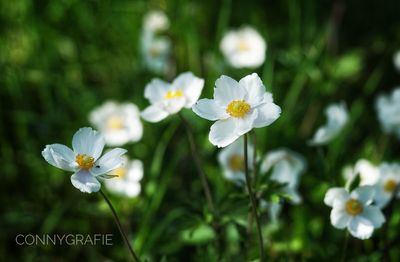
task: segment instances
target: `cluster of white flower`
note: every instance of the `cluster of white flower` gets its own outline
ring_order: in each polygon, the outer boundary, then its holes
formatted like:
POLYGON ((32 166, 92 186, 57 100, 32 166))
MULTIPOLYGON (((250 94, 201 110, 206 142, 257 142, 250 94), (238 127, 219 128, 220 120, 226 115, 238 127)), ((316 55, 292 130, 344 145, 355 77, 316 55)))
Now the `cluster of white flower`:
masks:
POLYGON ((393 94, 387 96, 383 95, 379 96, 376 102, 376 106, 378 113, 378 117, 385 132, 388 133, 395 133, 400 139, 400 87, 395 88, 392 93, 393 94))

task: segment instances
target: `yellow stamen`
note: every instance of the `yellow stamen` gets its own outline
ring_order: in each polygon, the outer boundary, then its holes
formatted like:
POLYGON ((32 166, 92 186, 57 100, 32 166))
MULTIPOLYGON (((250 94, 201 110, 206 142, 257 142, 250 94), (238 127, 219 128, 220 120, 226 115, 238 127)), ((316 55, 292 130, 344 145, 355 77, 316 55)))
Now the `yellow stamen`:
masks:
POLYGON ((244 161, 243 157, 237 154, 235 154, 230 157, 228 161, 228 165, 232 170, 237 172, 238 171, 243 171, 244 169, 244 161))
POLYGON ((120 178, 124 177, 126 175, 127 171, 125 167, 120 167, 118 168, 113 171, 112 170, 112 175, 118 176, 120 178))
POLYGON ((242 118, 250 111, 251 107, 250 105, 243 100, 235 100, 231 102, 230 102, 228 106, 227 107, 226 112, 233 117, 242 118))
POLYGON ((345 208, 348 214, 355 216, 359 214, 363 211, 363 206, 359 201, 354 199, 351 199, 346 202, 345 208))
POLYGON ((390 192, 390 193, 394 192, 397 186, 397 182, 395 180, 391 179, 390 179, 386 181, 384 185, 384 189, 386 192, 390 192))
POLYGON ((183 92, 180 90, 171 90, 167 91, 164 97, 164 98, 168 100, 171 99, 181 97, 183 96, 183 92))
POLYGON ((250 48, 248 44, 245 40, 240 40, 238 44, 237 49, 238 51, 242 52, 250 50, 250 48))
POLYGON ((113 117, 108 118, 106 124, 109 129, 119 129, 123 128, 124 124, 123 123, 123 119, 122 121, 121 117, 115 116, 111 116, 113 117))
POLYGON ((76 162, 82 170, 83 169, 87 170, 93 167, 94 163, 94 158, 85 154, 78 154, 76 157, 76 162))

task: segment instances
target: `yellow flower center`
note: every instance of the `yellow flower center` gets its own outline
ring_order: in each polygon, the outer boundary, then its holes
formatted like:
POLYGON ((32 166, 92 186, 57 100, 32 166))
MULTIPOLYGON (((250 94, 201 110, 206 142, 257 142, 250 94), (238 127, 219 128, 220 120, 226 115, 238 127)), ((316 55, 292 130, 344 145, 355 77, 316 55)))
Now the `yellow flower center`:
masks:
POLYGON ((363 211, 363 206, 359 201, 354 199, 351 199, 346 202, 345 208, 348 214, 355 216, 359 214, 363 211))
POLYGON ((151 47, 149 50, 149 52, 150 56, 154 58, 158 57, 161 53, 162 52, 158 49, 160 48, 155 47, 151 47))
POLYGON ((121 117, 115 116, 111 116, 113 117, 108 118, 106 124, 108 129, 119 129, 123 128, 123 119, 122 121, 121 117))
POLYGON ((94 158, 85 154, 78 154, 76 157, 76 162, 82 170, 83 169, 87 170, 93 167, 94 163, 94 158))
POLYGON ((247 51, 251 49, 250 48, 248 44, 245 40, 240 40, 237 46, 237 50, 241 52, 247 51))
POLYGON ((250 105, 243 100, 235 100, 231 102, 230 102, 227 107, 226 112, 233 117, 242 118, 250 111, 251 107, 250 105))
POLYGON ((183 92, 180 90, 171 90, 167 91, 164 97, 164 98, 168 100, 171 99, 181 97, 183 96, 183 92))
POLYGON ((384 189, 386 192, 390 192, 390 193, 394 192, 397 186, 397 182, 395 180, 391 179, 390 179, 386 181, 384 185, 384 189))
POLYGON ((120 167, 118 168, 113 171, 112 170, 112 175, 118 176, 120 178, 124 177, 126 175, 127 171, 125 167, 120 167))
POLYGON ((235 154, 230 157, 228 161, 228 166, 229 166, 231 170, 236 171, 242 171, 244 168, 244 161, 243 157, 237 154, 235 154))

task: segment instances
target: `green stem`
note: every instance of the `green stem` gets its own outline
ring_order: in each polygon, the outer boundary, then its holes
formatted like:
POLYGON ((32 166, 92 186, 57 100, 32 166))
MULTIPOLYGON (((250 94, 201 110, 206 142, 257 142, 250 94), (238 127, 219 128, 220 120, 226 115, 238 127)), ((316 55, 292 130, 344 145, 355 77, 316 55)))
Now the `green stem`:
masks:
POLYGON ((99 190, 100 193, 107 203, 110 208, 112 212, 115 223, 116 223, 119 230, 125 243, 129 250, 129 251, 133 258, 135 262, 140 262, 140 260, 134 251, 129 242, 127 237, 122 228, 122 226, 119 219, 117 214, 112 204, 103 191, 99 190))
POLYGON ((346 258, 348 244, 349 234, 350 233, 346 232, 345 237, 344 243, 343 247, 342 252, 341 262, 344 262, 346 258))
POLYGON ((263 239, 262 234, 260 221, 257 213, 257 209, 255 197, 253 193, 251 185, 251 181, 249 173, 248 162, 247 138, 247 134, 245 134, 244 137, 244 155, 245 171, 246 183, 250 199, 252 210, 253 216, 255 219, 257 227, 259 242, 260 256, 260 262, 264 261, 265 256, 264 249, 263 239))

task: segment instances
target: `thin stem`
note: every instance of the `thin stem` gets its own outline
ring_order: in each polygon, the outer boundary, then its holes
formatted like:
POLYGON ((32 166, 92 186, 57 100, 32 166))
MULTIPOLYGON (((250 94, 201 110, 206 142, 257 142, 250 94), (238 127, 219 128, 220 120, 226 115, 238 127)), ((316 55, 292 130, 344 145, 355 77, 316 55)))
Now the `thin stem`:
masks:
POLYGON ((342 252, 341 262, 344 262, 346 258, 348 244, 349 236, 348 232, 345 233, 345 238, 343 247, 342 252))
POLYGON ((245 134, 244 137, 244 155, 245 171, 246 183, 249 195, 251 202, 252 212, 256 222, 258 234, 259 242, 260 256, 260 262, 264 261, 265 256, 264 251, 264 247, 262 234, 260 221, 257 212, 257 208, 254 194, 253 193, 251 186, 251 181, 249 173, 248 163, 247 140, 247 134, 245 134))
POLYGON ((198 173, 200 177, 209 208, 213 213, 215 210, 211 193, 211 191, 208 184, 206 176, 202 167, 201 159, 198 153, 199 152, 196 145, 194 138, 193 132, 189 124, 180 112, 178 114, 185 127, 189 142, 192 156, 195 162, 198 173))
MULTIPOLYGON (((257 169, 256 150, 256 134, 257 133, 253 132, 253 158, 252 165, 253 167, 251 179, 251 185, 254 186, 255 181, 256 183, 257 173, 257 169)), ((248 225, 247 232, 249 241, 251 240, 251 236, 253 225, 253 221, 254 221, 252 212, 250 212, 248 216, 248 225)))
POLYGON ((127 247, 128 247, 129 251, 133 258, 135 262, 140 262, 140 260, 134 251, 129 242, 127 237, 124 232, 121 224, 117 214, 112 204, 103 191, 99 191, 107 203, 111 210, 114 218, 115 223, 116 223, 119 230, 127 247))

